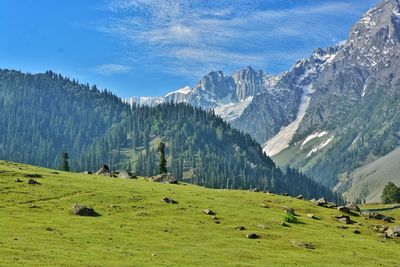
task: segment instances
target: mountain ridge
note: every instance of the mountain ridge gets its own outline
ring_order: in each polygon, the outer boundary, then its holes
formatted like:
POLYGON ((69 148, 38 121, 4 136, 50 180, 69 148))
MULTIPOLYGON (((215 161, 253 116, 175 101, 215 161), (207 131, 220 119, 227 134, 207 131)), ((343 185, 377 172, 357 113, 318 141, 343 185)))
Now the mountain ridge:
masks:
MULTIPOLYGON (((400 145, 400 134, 397 102, 400 77, 400 16, 400 2, 396 0, 383 0, 366 12, 350 30, 348 39, 335 46, 324 49, 316 49, 309 58, 297 61, 291 69, 279 75, 269 77, 270 83, 234 112, 234 116, 230 116, 230 111, 223 105, 216 108, 216 114, 228 121, 236 128, 253 136, 263 147, 264 151, 284 166, 292 164, 327 185, 336 188, 339 192, 344 193, 351 189, 342 185, 349 185, 349 182, 336 186, 345 174, 388 154, 400 145)), ((368 196, 349 196, 351 200, 368 196)))

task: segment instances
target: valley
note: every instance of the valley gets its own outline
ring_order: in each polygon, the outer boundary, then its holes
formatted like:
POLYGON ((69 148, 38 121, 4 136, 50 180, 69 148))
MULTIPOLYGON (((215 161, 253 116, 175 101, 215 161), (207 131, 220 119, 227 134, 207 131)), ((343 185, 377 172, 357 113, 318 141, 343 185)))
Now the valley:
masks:
POLYGON ((194 1, 168 0, 32 1, 24 2, 0 0, 0 33, 6 38, 0 45, 0 231, 0 266, 361 266, 400 266, 400 0, 306 1, 194 1))

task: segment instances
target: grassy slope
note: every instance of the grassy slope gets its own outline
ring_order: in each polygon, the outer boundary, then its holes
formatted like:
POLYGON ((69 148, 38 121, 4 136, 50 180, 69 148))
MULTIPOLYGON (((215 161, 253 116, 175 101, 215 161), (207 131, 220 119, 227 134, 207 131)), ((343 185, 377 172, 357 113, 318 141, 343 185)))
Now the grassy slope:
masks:
MULTIPOLYGON (((313 266, 396 266, 400 257, 400 240, 381 241, 367 226, 381 222, 354 218, 360 225, 352 225, 347 229, 339 229, 333 216, 339 213, 335 210, 317 207, 308 202, 281 196, 241 191, 214 190, 185 184, 177 185, 156 184, 143 179, 132 180, 107 178, 101 176, 64 173, 52 174, 52 170, 0 161, 0 265, 80 266, 84 265, 101 266, 129 265, 144 266, 284 266, 302 265, 313 266), (69 209, 75 202, 93 206, 102 216, 98 217, 82 217, 71 215, 69 209), (301 223, 285 227, 281 226, 284 205, 296 208, 301 223), (45 176, 38 179, 42 185, 28 185, 24 176, 28 173, 37 173, 45 176), (316 246, 314 251, 291 246, 292 240, 311 242, 316 246), (211 218, 201 211, 209 207, 216 212, 222 224, 215 224, 211 218), (180 203, 174 205, 160 203, 162 197, 171 197, 180 203), (244 237, 248 232, 255 232, 263 237, 258 240, 251 240, 244 237), (307 217, 306 213, 313 213, 322 220, 314 220, 307 217), (246 231, 234 230, 237 225, 246 226, 246 231), (359 236, 351 232, 354 227, 362 231, 359 236), (270 205, 269 209, 260 207, 261 202, 270 205), (14 182, 17 177, 23 179, 23 183, 14 182), (265 229, 257 228, 264 224, 265 229)), ((400 213, 394 211, 390 213, 400 221, 400 213)))
POLYGON ((400 147, 392 152, 385 156, 379 159, 357 169, 350 174, 352 184, 348 191, 345 195, 351 200, 353 200, 352 197, 361 196, 361 198, 365 198, 369 202, 379 202, 384 186, 389 182, 393 182, 397 185, 400 185, 400 178, 399 174, 400 170, 399 160, 400 156, 400 147))

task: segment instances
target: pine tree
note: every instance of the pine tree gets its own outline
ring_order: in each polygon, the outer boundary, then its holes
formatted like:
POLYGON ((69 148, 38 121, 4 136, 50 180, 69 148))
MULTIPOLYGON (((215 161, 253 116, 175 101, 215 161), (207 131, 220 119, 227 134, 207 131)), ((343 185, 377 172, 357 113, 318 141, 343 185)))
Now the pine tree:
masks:
POLYGON ((395 185, 394 183, 390 182, 385 186, 381 198, 384 204, 400 203, 400 188, 395 185))
POLYGON ((167 164, 165 156, 165 143, 161 142, 160 142, 158 146, 158 150, 160 153, 159 171, 159 174, 162 174, 167 173, 167 169, 166 166, 167 164))
POLYGON ((60 170, 68 172, 70 171, 69 162, 69 156, 67 152, 65 150, 63 153, 62 151, 61 157, 61 161, 60 170))

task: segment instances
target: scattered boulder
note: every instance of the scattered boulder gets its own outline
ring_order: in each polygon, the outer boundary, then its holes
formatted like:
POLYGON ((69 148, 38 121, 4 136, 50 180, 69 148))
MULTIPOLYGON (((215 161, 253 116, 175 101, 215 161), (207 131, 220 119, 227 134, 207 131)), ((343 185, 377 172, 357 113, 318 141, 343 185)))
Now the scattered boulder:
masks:
POLYGON ((381 220, 384 216, 381 214, 375 212, 365 211, 366 212, 362 212, 361 214, 364 218, 365 217, 372 219, 376 219, 381 220))
POLYGON ((317 219, 314 214, 307 214, 307 217, 314 219, 317 219))
POLYGON ((245 227, 240 225, 238 226, 236 226, 235 229, 241 231, 245 230, 245 227))
POLYGON ((281 225, 282 226, 286 227, 290 227, 291 226, 286 223, 287 222, 282 222, 281 225))
POLYGON ((339 206, 337 204, 332 202, 328 202, 325 206, 325 207, 330 208, 335 208, 339 206))
POLYGON ((39 185, 41 184, 34 179, 29 179, 27 183, 31 185, 39 185))
POLYGON ((372 228, 375 232, 380 233, 385 233, 389 228, 387 226, 383 225, 374 225, 372 228))
POLYGON ((329 208, 336 208, 337 206, 338 205, 332 202, 328 202, 325 198, 321 198, 317 200, 313 199, 309 201, 318 206, 329 208))
POLYGON ((315 247, 312 243, 308 243, 297 241, 291 241, 293 246, 295 247, 307 249, 315 249, 315 247))
POLYGON ((97 175, 101 175, 108 176, 111 174, 108 165, 104 164, 96 173, 97 175))
POLYGON ((360 209, 357 205, 351 204, 345 206, 350 210, 354 212, 358 212, 359 214, 361 211, 360 209))
POLYGON ((298 195, 296 198, 296 199, 301 200, 303 199, 303 195, 298 195))
POLYGON ((256 188, 252 188, 247 191, 251 192, 258 192, 260 191, 256 188))
POLYGON ((16 177, 15 182, 22 182, 22 180, 18 178, 17 179, 16 177))
POLYGON ((177 203, 174 199, 167 197, 164 198, 160 200, 163 202, 169 204, 177 204, 177 203))
POLYGON ((133 179, 137 178, 136 174, 131 172, 124 171, 120 171, 122 172, 119 172, 117 176, 118 178, 133 179))
POLYGON ((161 174, 151 177, 150 176, 150 180, 153 182, 156 182, 170 184, 178 184, 178 182, 173 174, 169 173, 163 173, 165 174, 161 174))
POLYGON ((357 229, 356 229, 352 231, 354 232, 352 233, 359 234, 362 232, 357 229))
POLYGON ((263 203, 260 205, 262 208, 269 208, 269 206, 263 203))
POLYGON ((350 216, 346 215, 338 215, 334 217, 337 219, 346 218, 350 218, 350 216))
POLYGON ((285 206, 284 207, 284 212, 288 214, 295 215, 297 215, 295 213, 295 209, 285 206))
POLYGON ((203 211, 206 215, 216 215, 216 213, 209 209, 207 209, 203 211))
POLYGON ((383 221, 391 223, 393 223, 394 219, 394 218, 388 216, 384 216, 382 220, 383 221))
POLYGON ((100 216, 93 208, 85 206, 86 205, 78 204, 74 204, 71 209, 71 212, 75 215, 84 216, 88 216, 93 217, 100 216))
POLYGON ((343 223, 344 224, 351 224, 350 216, 344 215, 338 215, 340 216, 335 216, 335 218, 337 218, 339 222, 343 223))
POLYGON ((257 234, 255 233, 254 233, 250 233, 245 236, 249 239, 257 239, 261 237, 257 234))
POLYGON ((349 224, 352 222, 347 218, 340 218, 338 221, 341 223, 345 224, 349 224))
POLYGON ((283 196, 290 196, 289 193, 284 193, 283 196))
POLYGON ((84 171, 80 173, 90 175, 93 173, 90 171, 84 171))
POLYGON ((315 202, 317 206, 324 206, 328 203, 325 198, 321 198, 315 201, 315 202))
POLYGON ((400 226, 393 226, 395 227, 391 227, 387 230, 385 232, 388 237, 400 237, 400 226))
POLYGON ((374 219, 381 220, 387 222, 393 222, 394 220, 394 218, 387 216, 383 215, 379 213, 367 211, 361 213, 361 216, 366 217, 370 219, 374 219))
POLYGON ((350 213, 351 211, 348 207, 342 206, 341 206, 337 207, 337 209, 338 211, 346 213, 350 213))

